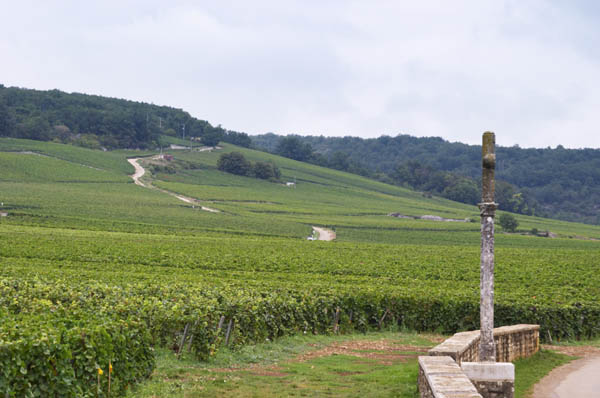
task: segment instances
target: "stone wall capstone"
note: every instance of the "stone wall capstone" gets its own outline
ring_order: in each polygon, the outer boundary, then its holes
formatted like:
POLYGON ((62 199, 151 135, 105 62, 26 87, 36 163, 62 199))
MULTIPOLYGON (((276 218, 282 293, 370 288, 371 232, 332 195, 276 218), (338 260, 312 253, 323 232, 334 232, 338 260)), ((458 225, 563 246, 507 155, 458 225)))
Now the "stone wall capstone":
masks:
MULTIPOLYGON (((454 397, 475 398, 500 398, 513 397, 514 391, 514 373, 512 380, 487 380, 469 379, 460 367, 461 363, 479 362, 479 347, 480 331, 459 332, 429 351, 429 356, 419 356, 419 367, 418 386, 421 398, 445 398, 450 396, 454 397)), ((497 362, 511 362, 517 359, 531 356, 539 350, 539 325, 522 324, 495 328, 493 333, 496 346, 496 354, 497 362)))

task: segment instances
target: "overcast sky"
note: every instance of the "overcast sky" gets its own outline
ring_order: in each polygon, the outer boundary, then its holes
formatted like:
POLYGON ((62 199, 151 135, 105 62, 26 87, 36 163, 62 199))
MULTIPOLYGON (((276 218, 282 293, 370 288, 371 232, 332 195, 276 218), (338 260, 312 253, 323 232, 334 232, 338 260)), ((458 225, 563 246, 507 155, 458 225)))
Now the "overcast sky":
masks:
POLYGON ((498 145, 529 147, 600 147, 600 1, 481 1, 375 1, 280 0, 200 1, 26 1, 0 0, 2 19, 0 26, 0 83, 11 86, 98 94, 182 108, 196 117, 230 129, 255 134, 264 133, 375 137, 385 135, 440 136, 451 141, 479 144, 483 130, 496 131, 498 145))

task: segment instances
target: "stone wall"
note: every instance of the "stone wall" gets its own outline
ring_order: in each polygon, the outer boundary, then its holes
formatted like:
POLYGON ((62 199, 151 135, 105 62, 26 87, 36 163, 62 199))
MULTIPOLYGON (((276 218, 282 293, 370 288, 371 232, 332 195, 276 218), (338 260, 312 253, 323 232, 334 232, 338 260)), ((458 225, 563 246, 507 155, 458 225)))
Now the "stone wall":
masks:
POLYGON ((453 396, 451 397, 470 398, 482 398, 475 387, 452 358, 443 356, 419 356, 419 367, 418 386, 421 398, 439 398, 453 396))
MULTIPOLYGON (((453 396, 469 398, 480 397, 512 397, 511 391, 514 391, 514 369, 511 383, 501 377, 496 380, 480 380, 476 377, 471 380, 466 376, 460 366, 463 362, 468 363, 479 362, 479 342, 480 334, 478 330, 474 331, 457 333, 429 351, 429 356, 419 356, 419 372, 418 385, 421 398, 440 398, 449 396, 448 392, 457 393, 453 396)), ((496 345, 496 356, 497 362, 509 362, 535 354, 539 349, 539 325, 517 325, 494 328, 494 338, 496 345)), ((512 364, 505 365, 513 369, 512 364)))
MULTIPOLYGON (((519 358, 527 357, 536 353, 539 349, 539 325, 532 325, 522 324, 495 328, 494 331, 494 338, 496 345, 496 358, 497 362, 511 362, 519 358)), ((459 364, 463 362, 477 362, 479 359, 479 331, 473 331, 457 333, 437 346, 428 351, 430 356, 450 356, 459 364)))

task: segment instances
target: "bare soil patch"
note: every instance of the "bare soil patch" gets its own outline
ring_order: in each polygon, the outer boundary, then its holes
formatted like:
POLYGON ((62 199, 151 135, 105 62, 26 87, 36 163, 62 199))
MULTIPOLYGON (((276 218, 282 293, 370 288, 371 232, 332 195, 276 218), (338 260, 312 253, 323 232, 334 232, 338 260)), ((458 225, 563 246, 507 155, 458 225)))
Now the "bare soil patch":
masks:
POLYGON ((303 362, 322 357, 334 355, 343 355, 374 360, 382 364, 390 365, 395 362, 404 361, 415 358, 419 355, 426 355, 426 348, 422 347, 406 345, 399 345, 387 340, 377 340, 375 341, 352 341, 337 343, 328 346, 321 349, 302 354, 291 361, 294 362, 303 362))
POLYGON ((596 356, 600 356, 600 348, 591 346, 568 346, 546 345, 542 345, 542 349, 555 351, 567 355, 572 356, 583 357, 596 356))

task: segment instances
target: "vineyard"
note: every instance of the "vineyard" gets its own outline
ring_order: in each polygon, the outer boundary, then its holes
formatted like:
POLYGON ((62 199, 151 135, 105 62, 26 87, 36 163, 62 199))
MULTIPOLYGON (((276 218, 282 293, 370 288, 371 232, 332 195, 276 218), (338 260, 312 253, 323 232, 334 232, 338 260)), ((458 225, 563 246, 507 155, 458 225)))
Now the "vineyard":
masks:
MULTIPOLYGON (((446 333, 479 327, 479 222, 441 222, 388 217, 392 211, 415 216, 430 214, 459 219, 478 218, 478 209, 339 172, 228 145, 221 151, 240 150, 251 160, 273 161, 281 168, 284 181, 296 181, 296 187, 226 174, 214 168, 220 152, 174 152, 173 172, 157 170, 148 177, 156 187, 195 198, 222 212, 207 213, 157 190, 135 186, 126 175, 133 172, 125 158, 134 152, 102 152, 54 144, 0 138, 0 202, 8 216, 0 218, 0 393, 10 397, 35 396, 109 396, 122 396, 153 372, 155 347, 169 348, 175 353, 189 352, 204 361, 223 348, 261 342, 292 334, 346 333, 391 327, 446 333), (313 224, 336 229, 337 242, 305 241, 313 224)), ((518 215, 522 232, 534 228, 552 231, 558 238, 502 233, 497 236, 496 263, 496 324, 540 323, 543 339, 584 338, 600 335, 600 248, 598 227, 518 215)))

